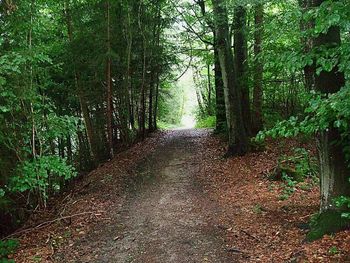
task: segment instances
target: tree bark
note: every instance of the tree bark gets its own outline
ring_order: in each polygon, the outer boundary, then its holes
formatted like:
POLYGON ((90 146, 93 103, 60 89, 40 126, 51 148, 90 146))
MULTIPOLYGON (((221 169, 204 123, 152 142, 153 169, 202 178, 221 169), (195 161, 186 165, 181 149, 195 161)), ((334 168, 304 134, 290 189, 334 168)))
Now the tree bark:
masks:
POLYGON ((107 111, 106 110, 107 117, 107 124, 108 144, 108 153, 111 159, 114 155, 113 142, 113 120, 112 89, 111 67, 111 47, 110 26, 110 1, 107 1, 106 4, 107 27, 107 50, 106 71, 107 95, 106 97, 107 111))
POLYGON ((154 72, 152 69, 150 83, 149 99, 148 120, 148 128, 150 132, 154 131, 153 118, 153 106, 154 88, 154 72))
POLYGON ((154 112, 154 116, 153 114, 154 121, 153 119, 154 125, 154 129, 155 129, 159 128, 157 126, 157 115, 158 111, 159 97, 159 89, 160 83, 159 76, 159 72, 157 70, 156 86, 155 91, 155 95, 154 112))
MULTIPOLYGON (((314 89, 315 81, 314 74, 316 69, 315 67, 315 63, 311 64, 313 65, 306 65, 303 70, 304 76, 305 86, 307 90, 311 90, 314 89)), ((304 35, 302 35, 301 40, 301 41, 303 48, 304 53, 307 54, 311 51, 313 46, 313 42, 312 38, 304 35)), ((299 0, 299 5, 301 9, 301 11, 303 15, 312 7, 313 7, 313 1, 311 0, 299 0)), ((311 30, 314 26, 314 22, 312 21, 306 21, 303 17, 301 20, 300 26, 302 34, 305 34, 307 30, 311 30)))
POLYGON ((263 108, 262 110, 263 104, 263 69, 264 67, 261 56, 262 52, 263 35, 264 31, 263 23, 264 15, 264 4, 257 4, 254 8, 254 13, 255 11, 254 18, 255 25, 254 38, 254 71, 253 80, 254 84, 253 93, 252 118, 252 132, 254 136, 263 129, 263 108))
POLYGON ((248 136, 252 135, 251 134, 251 121, 250 98, 248 80, 247 76, 248 72, 248 52, 247 48, 246 27, 246 11, 244 7, 240 5, 235 7, 234 14, 234 49, 235 67, 237 79, 237 88, 241 95, 242 115, 245 129, 248 136))
POLYGON ((237 88, 237 80, 235 74, 235 69, 232 49, 231 48, 231 43, 229 35, 228 18, 225 0, 212 0, 213 6, 217 40, 218 53, 224 86, 224 91, 226 115, 228 135, 229 139, 227 155, 243 155, 248 152, 248 139, 244 125, 243 120, 241 102, 241 94, 237 88))
POLYGON ((226 119, 225 106, 224 91, 224 87, 220 65, 218 51, 215 34, 214 35, 214 66, 215 82, 216 104, 216 131, 218 132, 222 132, 226 130, 226 119))
MULTIPOLYGON (((337 209, 333 203, 333 198, 344 195, 350 197, 350 186, 349 181, 350 170, 345 160, 345 157, 341 143, 334 143, 341 141, 341 136, 338 130, 332 127, 325 131, 321 132, 317 138, 320 162, 321 204, 321 212, 337 209)), ((316 89, 323 94, 330 94, 338 92, 345 84, 345 80, 344 73, 340 72, 338 66, 336 66, 329 72, 323 70, 319 75, 315 74, 315 85, 316 89)), ((322 47, 333 48, 339 47, 341 43, 340 32, 340 28, 332 25, 326 33, 321 33, 314 41, 315 47, 318 48, 322 47)), ((316 6, 319 6, 325 1, 321 0, 315 0, 316 6)))
MULTIPOLYGON (((75 84, 82 114, 86 130, 89 147, 90 152, 93 164, 96 166, 98 159, 99 154, 98 153, 96 140, 90 116, 88 105, 86 101, 84 92, 81 83, 80 77, 80 73, 76 70, 76 66, 73 60, 72 62, 74 66, 74 72, 75 84)), ((69 0, 65 0, 64 5, 64 10, 68 35, 68 39, 71 44, 73 40, 73 32, 72 17, 71 19, 69 0)))

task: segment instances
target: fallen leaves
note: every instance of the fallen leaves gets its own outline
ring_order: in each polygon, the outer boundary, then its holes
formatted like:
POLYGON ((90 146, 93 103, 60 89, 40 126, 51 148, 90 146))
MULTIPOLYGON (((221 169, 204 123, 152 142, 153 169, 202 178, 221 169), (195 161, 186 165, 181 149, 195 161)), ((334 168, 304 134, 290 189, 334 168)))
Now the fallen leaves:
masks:
POLYGON ((237 253, 238 258, 242 262, 350 262, 350 240, 349 231, 338 233, 331 238, 327 236, 320 240, 310 244, 304 241, 307 229, 303 226, 307 225, 311 215, 318 212, 319 202, 319 192, 317 184, 307 189, 298 189, 286 200, 280 199, 283 188, 280 182, 272 182, 268 180, 266 175, 275 167, 279 157, 284 154, 290 154, 294 148, 301 147, 307 148, 315 155, 315 148, 312 143, 302 144, 296 140, 268 141, 265 152, 251 153, 243 157, 238 157, 227 159, 217 158, 225 154, 225 143, 219 138, 215 136, 210 136, 202 140, 202 152, 198 158, 203 164, 198 174, 198 179, 203 185, 204 191, 220 205, 222 212, 219 216, 220 225, 227 226, 221 231, 227 245, 245 253, 237 253), (334 246, 332 253, 328 251, 334 246))
MULTIPOLYGON (((143 142, 138 143, 130 149, 115 156, 114 159, 104 164, 89 174, 82 177, 70 191, 58 198, 52 199, 50 203, 50 209, 33 215, 23 228, 18 230, 14 235, 18 237, 20 242, 20 246, 17 252, 12 258, 17 262, 56 262, 60 260, 54 257, 58 250, 68 255, 76 253, 74 246, 75 242, 87 234, 95 225, 107 223, 111 220, 111 213, 114 207, 122 205, 123 199, 123 188, 128 180, 132 180, 132 171, 134 168, 134 164, 153 151, 156 146, 162 143, 163 133, 157 132, 143 142)), ((83 250, 78 252, 84 254, 83 250)), ((114 237, 118 239, 123 237, 114 237)))
MULTIPOLYGON (((279 156, 290 153, 293 148, 302 146, 297 140, 269 141, 265 152, 251 153, 245 156, 227 159, 221 158, 225 152, 225 144, 219 137, 206 135, 198 138, 202 151, 193 162, 201 164, 197 174, 197 182, 201 184, 204 193, 212 200, 218 204, 217 227, 225 241, 227 251, 234 254, 240 262, 346 262, 350 262, 350 231, 344 231, 332 236, 326 236, 320 240, 310 243, 304 242, 310 216, 318 211, 319 203, 319 193, 317 185, 306 189, 297 189, 286 201, 279 198, 283 190, 280 182, 270 182, 265 175, 275 167, 279 156)), ((14 257, 17 262, 48 262, 59 261, 55 256, 59 251, 68 255, 76 253, 81 253, 75 257, 84 256, 84 251, 74 251, 74 244, 82 236, 86 235, 93 226, 110 222, 112 216, 110 212, 123 205, 124 198, 123 191, 127 180, 131 179, 134 164, 148 154, 168 136, 172 136, 170 131, 164 134, 157 133, 143 143, 139 143, 129 150, 118 155, 112 160, 86 176, 75 186, 71 192, 51 204, 52 209, 32 217, 28 222, 26 227, 51 222, 43 227, 31 232, 27 232, 20 237, 21 245, 19 250, 14 257), (76 214, 80 216, 69 217, 76 214)), ((122 240, 123 236, 112 235, 111 239, 115 241, 122 240)), ((313 145, 308 144, 301 147, 307 147, 314 152, 313 145)), ((181 162, 173 165, 183 165, 181 162)))

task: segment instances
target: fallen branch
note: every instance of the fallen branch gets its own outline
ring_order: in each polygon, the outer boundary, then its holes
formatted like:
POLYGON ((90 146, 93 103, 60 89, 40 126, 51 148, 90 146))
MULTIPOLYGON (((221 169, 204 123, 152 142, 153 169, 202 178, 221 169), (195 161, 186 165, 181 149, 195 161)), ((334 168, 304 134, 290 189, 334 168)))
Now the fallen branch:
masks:
POLYGON ((228 253, 229 252, 236 253, 245 253, 245 252, 233 247, 231 248, 227 248, 228 253))
POLYGON ((53 223, 58 222, 62 220, 69 219, 75 217, 91 214, 96 214, 93 212, 81 212, 83 213, 79 213, 68 216, 64 216, 48 221, 43 222, 35 226, 24 229, 13 233, 1 239, 2 241, 11 238, 9 237, 19 236, 33 231, 38 230, 47 226, 53 223))
POLYGON ((261 240, 248 232, 242 229, 239 230, 248 236, 258 241, 259 241, 261 240))

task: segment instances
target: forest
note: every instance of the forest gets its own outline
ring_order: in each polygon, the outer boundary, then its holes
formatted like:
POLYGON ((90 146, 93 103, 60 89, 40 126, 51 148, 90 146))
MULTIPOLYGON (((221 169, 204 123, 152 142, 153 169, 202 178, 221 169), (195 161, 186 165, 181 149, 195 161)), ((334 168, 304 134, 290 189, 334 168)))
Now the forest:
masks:
POLYGON ((0 0, 0 262, 350 262, 350 2, 345 0, 125 0, 0 0), (193 127, 184 130, 184 122, 190 122, 193 127))

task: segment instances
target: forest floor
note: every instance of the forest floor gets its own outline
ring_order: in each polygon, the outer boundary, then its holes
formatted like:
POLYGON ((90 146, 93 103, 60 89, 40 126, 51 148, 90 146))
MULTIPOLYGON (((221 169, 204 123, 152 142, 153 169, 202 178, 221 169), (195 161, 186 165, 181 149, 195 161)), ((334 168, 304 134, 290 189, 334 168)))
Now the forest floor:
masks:
POLYGON ((332 236, 326 236, 322 239, 312 243, 305 242, 306 227, 311 215, 318 211, 318 186, 311 183, 306 187, 298 188, 287 200, 281 200, 280 196, 283 192, 283 183, 268 180, 266 174, 274 168, 280 155, 291 153, 293 148, 302 146, 312 148, 294 140, 268 142, 265 151, 241 157, 224 159, 225 143, 208 130, 174 130, 155 133, 145 141, 120 154, 77 182, 73 189, 60 198, 55 198, 50 205, 52 209, 34 214, 24 227, 18 231, 20 246, 16 254, 11 256, 18 262, 200 262, 350 262, 350 231, 345 231, 332 236))

